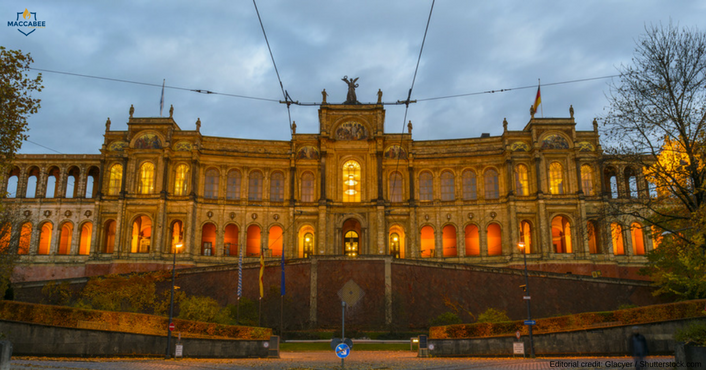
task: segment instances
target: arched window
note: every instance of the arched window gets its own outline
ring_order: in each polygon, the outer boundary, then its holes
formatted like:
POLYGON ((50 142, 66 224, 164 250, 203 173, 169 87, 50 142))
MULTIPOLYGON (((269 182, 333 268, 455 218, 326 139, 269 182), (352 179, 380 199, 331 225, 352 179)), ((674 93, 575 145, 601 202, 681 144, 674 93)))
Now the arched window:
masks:
POLYGON ((239 234, 239 229, 237 225, 233 224, 228 224, 225 229, 224 242, 224 256, 239 256, 239 244, 238 240, 239 234))
POLYGON ((241 175, 240 171, 236 170, 232 170, 228 172, 227 179, 227 199, 231 200, 235 200, 240 199, 241 185, 241 175))
POLYGON ((361 168, 359 163, 353 160, 349 160, 343 164, 343 180, 343 202, 361 202, 361 168))
POLYGON ((315 253, 315 233, 314 228, 310 225, 306 225, 301 227, 299 231, 299 243, 298 258, 308 258, 315 253))
POLYGON ((259 226, 255 225, 250 225, 247 230, 246 249, 246 257, 260 256, 261 250, 261 230, 259 226))
POLYGON ((50 252, 51 239, 52 239, 53 226, 50 222, 46 222, 41 226, 40 239, 37 254, 44 255, 48 255, 50 252))
POLYGON ((9 250, 12 231, 12 226, 9 222, 3 224, 0 228, 0 253, 7 254, 9 250))
POLYGON ((271 257, 281 257, 283 252, 283 229, 279 226, 272 226, 269 231, 268 240, 269 247, 271 257))
POLYGON ((389 178, 389 184, 390 202, 403 202, 403 192, 402 175, 398 172, 393 172, 389 178))
POLYGON ((17 192, 19 188, 19 176, 20 172, 19 168, 15 167, 8 174, 9 177, 6 190, 8 198, 17 198, 17 192))
POLYGON ((154 189, 154 165, 149 162, 145 162, 140 166, 138 178, 138 194, 152 194, 154 189))
POLYGON ((119 164, 116 164, 111 167, 109 177, 109 184, 108 195, 117 195, 120 193, 122 184, 123 166, 119 164))
POLYGON ((60 171, 57 167, 52 167, 47 173, 47 180, 46 193, 45 198, 55 198, 58 194, 58 187, 59 183, 60 171))
POLYGON ((572 246, 571 233, 571 229, 569 220, 565 217, 561 216, 555 216, 552 221, 552 241, 554 248, 555 253, 573 253, 572 246))
POLYGON ((185 164, 181 164, 176 167, 175 171, 174 192, 174 196, 183 196, 188 194, 189 167, 185 164))
POLYGON ((526 165, 522 164, 517 164, 515 174, 516 187, 517 195, 520 196, 524 196, 529 195, 528 169, 526 165))
POLYGON ((441 176, 441 195, 442 201, 452 201, 455 199, 454 188, 455 187, 454 182, 454 174, 449 171, 444 171, 441 176))
MULTIPOLYGON (((252 171, 249 175, 248 200, 253 201, 261 201, 262 199, 263 176, 262 172, 258 171, 252 171)), ((258 248, 258 255, 260 253, 258 248)))
POLYGON ((550 175, 550 194, 564 194, 565 192, 564 186, 563 171, 563 166, 558 162, 552 162, 549 169, 550 175))
POLYGON ((465 227, 465 256, 480 256, 479 228, 474 224, 470 224, 465 227))
POLYGON ((38 179, 40 173, 38 167, 34 167, 29 170, 28 175, 27 185, 26 192, 26 198, 36 198, 38 195, 38 179))
POLYGON ((89 255, 90 251, 92 232, 92 222, 86 222, 81 226, 81 230, 79 242, 79 248, 78 255, 89 255))
POLYGON ((442 230, 442 249, 443 257, 457 257, 457 243, 456 230, 453 225, 446 225, 442 230))
POLYGON ((313 254, 314 248, 314 234, 312 233, 307 233, 304 235, 303 254, 303 258, 307 258, 313 254))
POLYGON ((132 226, 131 253, 146 253, 150 252, 152 226, 151 221, 148 217, 143 215, 136 218, 132 226))
POLYGON ((183 222, 180 220, 176 220, 172 222, 171 231, 171 236, 170 249, 169 253, 183 253, 185 248, 184 247, 184 233, 183 222), (181 247, 177 247, 178 244, 181 247))
POLYGON ((419 177, 419 183, 420 187, 419 188, 420 200, 425 201, 431 201, 433 198, 433 189, 432 176, 430 172, 422 172, 419 177))
POLYGON ((434 257, 435 251, 435 241, 434 230, 431 226, 427 225, 421 229, 420 242, 420 246, 421 250, 420 251, 421 257, 434 257))
POLYGON ((636 255, 644 255, 645 251, 644 234, 642 226, 639 223, 635 222, 630 225, 632 245, 633 249, 633 253, 636 255))
POLYGON ((218 197, 219 173, 217 169, 212 168, 207 170, 205 174, 204 191, 204 198, 211 199, 217 199, 218 197))
POLYGON ((389 237, 389 241, 390 255, 392 255, 394 259, 395 258, 399 258, 400 254, 400 238, 399 234, 395 233, 391 233, 389 237))
POLYGON ((301 198, 302 202, 315 202, 314 193, 314 175, 310 172, 306 172, 302 175, 301 182, 301 193, 302 191, 301 198))
POLYGON ((464 200, 477 200, 477 184, 476 173, 471 170, 465 170, 462 175, 463 197, 464 200))
POLYGON ((590 221, 590 219, 587 223, 587 233, 589 248, 589 253, 594 254, 602 253, 601 249, 600 236, 599 229, 595 221, 590 221))
POLYGON ((611 167, 605 168, 604 177, 604 183, 610 187, 606 190, 610 192, 611 199, 617 199, 619 196, 617 178, 617 173, 615 169, 611 167))
POLYGON ((657 198, 659 194, 657 190, 657 186, 655 182, 647 180, 647 186, 649 197, 655 199, 653 198, 657 198))
POLYGON ((73 198, 77 197, 78 193, 78 186, 80 178, 80 172, 79 168, 74 166, 75 167, 70 168, 67 174, 67 182, 65 192, 65 198, 73 198))
POLYGON ((581 167, 581 173, 582 189, 584 194, 591 196, 595 195, 593 175, 593 168, 587 164, 583 164, 581 167))
POLYGON ((212 223, 207 223, 202 226, 201 251, 201 255, 206 256, 211 256, 215 255, 214 249, 216 242, 216 226, 212 223))
POLYGON ((631 167, 627 167, 624 171, 624 175, 626 183, 625 184, 628 191, 627 194, 630 198, 638 198, 638 194, 637 179, 635 172, 631 167))
POLYGON ((29 254, 31 240, 32 228, 32 224, 26 221, 21 227, 21 232, 19 242, 18 250, 18 254, 29 254))
POLYGON ((98 192, 98 186, 96 186, 97 182, 98 182, 100 170, 96 167, 92 167, 87 171, 87 176, 85 196, 87 198, 95 198, 98 192))
POLYGON ((491 223, 487 228, 487 240, 488 254, 489 256, 498 255, 502 255, 502 238, 500 225, 495 223, 491 223))
POLYGON ((115 220, 109 220, 105 223, 104 230, 104 239, 102 248, 101 252, 103 253, 110 254, 114 252, 115 241, 116 231, 116 225, 117 225, 115 220))
POLYGON ((616 223, 611 223, 611 233, 613 248, 614 255, 624 255, 625 253, 623 238, 623 233, 621 224, 616 223))
POLYGON ((356 257, 359 253, 359 234, 353 230, 349 230, 344 236, 344 242, 345 248, 344 252, 345 256, 350 257, 356 257))
POLYGON ((490 169, 486 170, 484 175, 485 179, 485 199, 499 199, 499 191, 498 172, 494 169, 490 169))
POLYGON ((524 243, 525 247, 524 248, 524 253, 533 253, 532 239, 532 235, 531 225, 528 221, 524 220, 520 222, 520 242, 524 243))
POLYGON ((277 202, 282 202, 284 199, 284 175, 280 172, 275 172, 271 175, 270 184, 270 201, 277 202))
POLYGON ((395 258, 405 258, 405 236, 404 229, 399 225, 393 225, 389 230, 388 234, 389 236, 388 244, 389 246, 389 254, 395 258))

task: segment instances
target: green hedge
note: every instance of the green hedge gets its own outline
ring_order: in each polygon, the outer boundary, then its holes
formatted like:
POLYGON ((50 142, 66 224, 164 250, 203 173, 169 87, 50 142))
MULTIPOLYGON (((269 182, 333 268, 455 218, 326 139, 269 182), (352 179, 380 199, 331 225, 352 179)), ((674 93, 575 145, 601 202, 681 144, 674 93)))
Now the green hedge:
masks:
MULTIPOLYGON (((605 312, 584 313, 536 320, 536 324, 533 329, 533 333, 544 333, 557 332, 608 326, 632 325, 702 316, 706 315, 704 308, 706 300, 702 299, 659 305, 648 306, 605 312)), ((524 335, 528 335, 528 326, 524 325, 524 320, 518 321, 495 323, 464 324, 430 327, 430 338, 437 339, 453 339, 512 335, 518 330, 524 335)))
MULTIPOLYGON (((90 310, 69 307, 45 305, 11 301, 0 301, 0 319, 62 327, 92 329, 126 332, 140 334, 166 335, 168 324, 168 317, 136 313, 90 310)), ((267 328, 225 325, 220 324, 174 319, 175 333, 181 333, 182 337, 193 338, 244 339, 266 340, 271 336, 272 330, 267 328)))

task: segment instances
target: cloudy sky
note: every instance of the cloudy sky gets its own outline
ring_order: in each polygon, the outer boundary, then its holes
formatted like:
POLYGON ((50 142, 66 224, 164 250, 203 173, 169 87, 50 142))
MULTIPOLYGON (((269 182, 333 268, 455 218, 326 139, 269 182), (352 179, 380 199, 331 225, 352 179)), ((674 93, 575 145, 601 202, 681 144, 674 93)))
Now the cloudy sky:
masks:
MULTIPOLYGON (((111 118, 113 130, 126 130, 130 104, 138 117, 158 116, 162 80, 166 79, 164 116, 173 104, 174 118, 182 129, 192 130, 200 117, 203 135, 272 140, 291 139, 286 106, 275 102, 283 97, 252 1, 122 1, 100 2, 76 1, 5 1, 0 4, 0 46, 32 53, 34 68, 159 85, 151 86, 43 72, 42 110, 30 118, 30 138, 20 153, 58 153, 99 153, 107 117, 111 118), (27 36, 6 24, 27 8, 47 25, 27 36), (201 94, 189 90, 208 90, 222 94, 201 94), (224 94, 254 97, 249 99, 224 94)), ((673 22, 689 28, 703 24, 706 1, 484 1, 438 0, 434 8, 412 96, 420 102, 410 105, 407 118, 414 123, 414 140, 475 137, 485 132, 501 135, 503 118, 507 118, 510 130, 521 130, 529 119, 529 108, 534 100, 538 78, 541 83, 544 117, 568 117, 569 104, 574 106, 578 129, 590 130, 592 118, 605 116, 609 78, 596 79, 617 74, 621 64, 630 63, 636 40, 643 34, 645 25, 673 22), (473 94, 461 97, 432 99, 460 94, 473 94), (504 89, 510 91, 482 94, 487 91, 504 89)), ((257 4, 283 84, 293 101, 320 102, 322 88, 329 92, 329 104, 346 100, 347 85, 341 81, 342 76, 359 77, 358 101, 376 102, 378 88, 384 92, 383 103, 407 99, 432 1, 257 0, 257 4)), ((291 115, 301 134, 318 132, 317 106, 292 106, 291 115)), ((404 131, 404 106, 388 105, 385 131, 392 134, 404 131)))

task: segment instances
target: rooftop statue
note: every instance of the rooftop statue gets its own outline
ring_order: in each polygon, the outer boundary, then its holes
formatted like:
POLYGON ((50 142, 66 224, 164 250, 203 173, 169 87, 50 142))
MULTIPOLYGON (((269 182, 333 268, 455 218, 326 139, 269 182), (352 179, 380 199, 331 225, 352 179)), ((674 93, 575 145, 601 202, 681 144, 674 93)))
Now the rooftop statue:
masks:
POLYGON ((347 74, 342 80, 348 84, 348 91, 347 98, 344 104, 359 104, 356 97, 355 88, 359 86, 356 82, 359 78, 358 77, 353 79, 349 80, 347 74))

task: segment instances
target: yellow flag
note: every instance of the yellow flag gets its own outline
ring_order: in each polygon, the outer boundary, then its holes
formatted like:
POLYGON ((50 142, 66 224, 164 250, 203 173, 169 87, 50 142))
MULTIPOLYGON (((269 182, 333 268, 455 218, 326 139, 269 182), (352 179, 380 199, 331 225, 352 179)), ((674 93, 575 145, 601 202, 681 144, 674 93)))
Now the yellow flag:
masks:
POLYGON ((533 107, 535 112, 537 111, 537 109, 541 103, 541 97, 540 88, 538 85, 538 88, 535 100, 533 107))

